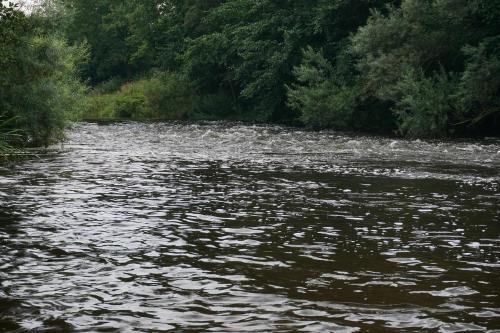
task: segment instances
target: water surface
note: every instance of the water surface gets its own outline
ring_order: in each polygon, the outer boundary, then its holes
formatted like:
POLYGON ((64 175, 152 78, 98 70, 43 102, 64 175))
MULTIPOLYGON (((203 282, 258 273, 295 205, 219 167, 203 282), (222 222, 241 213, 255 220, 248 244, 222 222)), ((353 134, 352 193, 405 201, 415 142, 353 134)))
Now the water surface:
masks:
POLYGON ((70 130, 64 147, 55 146, 21 163, 0 167, 0 332, 164 332, 500 332, 500 141, 491 138, 481 141, 430 142, 354 136, 330 132, 310 132, 274 126, 257 126, 221 124, 130 124, 101 125, 82 123, 70 130))

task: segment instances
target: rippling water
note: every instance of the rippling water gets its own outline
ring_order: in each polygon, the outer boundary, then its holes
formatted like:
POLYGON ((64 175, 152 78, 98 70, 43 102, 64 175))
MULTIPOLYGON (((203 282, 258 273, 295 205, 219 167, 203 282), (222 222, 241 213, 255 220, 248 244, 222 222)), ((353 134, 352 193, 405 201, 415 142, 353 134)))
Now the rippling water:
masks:
POLYGON ((479 142, 428 142, 342 135, 332 132, 315 133, 279 127, 218 124, 148 124, 131 123, 111 125, 79 124, 69 131, 66 146, 52 148, 16 165, 0 167, 0 331, 95 332, 211 331, 224 332, 500 332, 500 141, 492 139, 479 142))

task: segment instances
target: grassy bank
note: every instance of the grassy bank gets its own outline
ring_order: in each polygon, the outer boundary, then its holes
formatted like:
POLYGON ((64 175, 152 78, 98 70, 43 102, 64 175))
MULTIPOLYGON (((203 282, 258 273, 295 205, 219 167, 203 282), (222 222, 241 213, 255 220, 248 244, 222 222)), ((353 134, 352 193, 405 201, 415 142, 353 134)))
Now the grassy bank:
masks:
POLYGON ((225 119, 230 120, 253 120, 239 112, 232 98, 223 92, 216 92, 199 94, 183 76, 177 73, 165 72, 156 72, 141 78, 131 81, 122 81, 118 79, 113 79, 94 87, 84 99, 79 117, 80 120, 217 120, 225 119))

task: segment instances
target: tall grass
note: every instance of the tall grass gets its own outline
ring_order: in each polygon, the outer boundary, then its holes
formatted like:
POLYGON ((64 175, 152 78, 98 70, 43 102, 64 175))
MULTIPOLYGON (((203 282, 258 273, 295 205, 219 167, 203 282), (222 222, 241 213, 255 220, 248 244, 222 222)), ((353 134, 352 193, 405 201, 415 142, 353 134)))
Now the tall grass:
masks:
POLYGON ((18 150, 14 147, 13 143, 20 138, 19 130, 12 128, 12 124, 15 122, 15 118, 5 118, 5 116, 0 115, 0 159, 8 154, 10 154, 18 150))
POLYGON ((119 81, 115 79, 95 87, 85 99, 81 116, 82 120, 106 120, 119 119, 142 120, 189 120, 222 119, 233 113, 234 107, 232 99, 223 93, 200 94, 193 89, 188 81, 180 73, 164 72, 158 72, 131 82, 126 82, 118 86, 119 81))

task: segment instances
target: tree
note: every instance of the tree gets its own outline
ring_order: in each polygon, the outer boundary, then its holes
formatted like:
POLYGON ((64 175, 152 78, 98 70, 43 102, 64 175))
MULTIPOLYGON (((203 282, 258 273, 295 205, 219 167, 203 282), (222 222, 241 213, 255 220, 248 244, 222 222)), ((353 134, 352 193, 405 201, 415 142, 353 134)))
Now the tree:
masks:
MULTIPOLYGON (((393 111, 399 122, 399 129, 402 135, 435 137, 453 133, 461 128, 456 124, 464 124, 469 119, 483 119, 485 115, 491 115, 494 109, 483 110, 476 108, 473 100, 482 95, 473 87, 480 87, 477 77, 480 62, 495 73, 499 50, 485 51, 483 40, 492 38, 496 32, 492 17, 499 12, 499 1, 492 1, 487 4, 483 1, 451 0, 404 0, 400 7, 390 6, 386 15, 379 11, 374 11, 367 25, 360 28, 352 39, 353 51, 360 59, 358 66, 366 89, 379 99, 393 104, 393 111), (461 102, 455 93, 460 90, 458 76, 462 76, 461 102), (478 111, 482 116, 478 118, 478 111)), ((489 88, 484 91, 489 97, 482 96, 480 100, 489 101, 486 105, 495 105, 494 97, 498 90, 498 81, 488 76, 489 88)))
POLYGON ((38 33, 30 19, 15 7, 8 7, 0 5, 0 41, 1 45, 0 70, 0 103, 1 117, 8 122, 1 127, 6 131, 17 130, 16 140, 18 144, 46 145, 62 137, 62 132, 71 113, 76 111, 76 105, 82 96, 84 88, 79 81, 76 64, 84 60, 85 48, 81 46, 68 46, 64 40, 53 35, 38 33))

